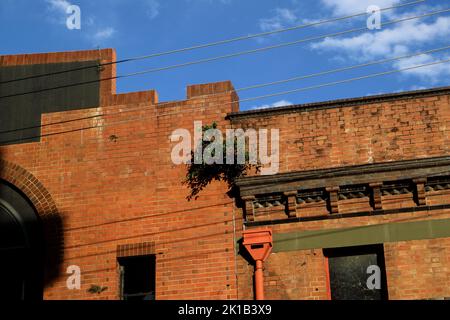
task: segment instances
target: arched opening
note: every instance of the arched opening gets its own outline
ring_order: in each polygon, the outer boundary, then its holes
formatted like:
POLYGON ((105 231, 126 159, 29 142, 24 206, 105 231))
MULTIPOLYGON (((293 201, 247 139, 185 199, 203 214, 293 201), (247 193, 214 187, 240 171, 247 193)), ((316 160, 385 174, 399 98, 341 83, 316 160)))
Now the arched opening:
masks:
POLYGON ((43 237, 42 226, 35 209, 29 199, 13 186, 0 179, 0 300, 35 300, 42 299, 43 291, 43 237))

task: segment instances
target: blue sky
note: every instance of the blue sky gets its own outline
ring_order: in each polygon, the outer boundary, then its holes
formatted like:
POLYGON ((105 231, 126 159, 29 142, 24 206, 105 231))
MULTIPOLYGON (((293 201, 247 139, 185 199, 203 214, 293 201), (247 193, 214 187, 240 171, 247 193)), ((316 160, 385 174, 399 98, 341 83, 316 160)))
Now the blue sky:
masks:
MULTIPOLYGON (((362 12, 370 5, 385 7, 413 0, 220 0, 42 0, 0 0, 0 54, 47 52, 111 47, 117 49, 118 59, 143 55, 303 24, 308 22, 362 12), (66 7, 71 4, 80 5, 82 17, 80 30, 69 30, 66 26, 66 7)), ((161 101, 177 100, 185 98, 186 85, 226 80, 231 80, 236 88, 274 81, 406 54, 450 45, 450 13, 384 27, 380 30, 371 30, 220 61, 118 80, 118 92, 128 92, 151 89, 157 89, 161 101)), ((325 88, 242 103, 241 110, 256 108, 361 96, 449 85, 450 63, 403 73, 325 88)), ((216 47, 119 65, 117 74, 122 74, 252 49, 365 26, 367 18, 363 17, 216 47)), ((395 69, 403 68, 450 57, 450 49, 443 52, 321 77, 239 93, 242 99, 395 69)), ((382 13, 382 22, 450 7, 447 1, 428 0, 421 4, 382 13)))

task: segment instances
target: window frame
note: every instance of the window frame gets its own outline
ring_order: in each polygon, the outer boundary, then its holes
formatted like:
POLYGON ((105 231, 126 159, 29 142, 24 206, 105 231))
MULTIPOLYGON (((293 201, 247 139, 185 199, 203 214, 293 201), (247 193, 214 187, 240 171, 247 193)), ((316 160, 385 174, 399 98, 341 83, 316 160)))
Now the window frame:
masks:
MULTIPOLYGON (((125 301, 130 299, 127 298, 136 297, 140 297, 144 298, 148 296, 152 297, 148 300, 156 300, 156 254, 144 254, 146 255, 128 256, 122 256, 117 258, 118 267, 119 275, 119 299, 125 301), (127 260, 137 259, 140 258, 148 258, 152 261, 153 265, 153 270, 152 275, 154 284, 153 291, 134 293, 125 293, 125 285, 126 267, 123 262, 127 260)), ((146 300, 148 299, 141 299, 146 300)))

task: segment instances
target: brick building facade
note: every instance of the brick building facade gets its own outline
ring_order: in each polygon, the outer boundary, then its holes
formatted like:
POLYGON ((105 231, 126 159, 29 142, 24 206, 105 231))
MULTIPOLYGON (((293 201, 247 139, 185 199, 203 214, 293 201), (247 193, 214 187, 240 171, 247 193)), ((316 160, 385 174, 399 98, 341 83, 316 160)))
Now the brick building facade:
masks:
MULTIPOLYGON (((154 90, 116 95, 115 64, 97 65, 116 61, 115 51, 107 50, 0 56, 0 74, 2 81, 27 76, 23 86, 12 83, 0 85, 0 107, 5 110, 0 122, 0 212, 3 216, 1 228, 8 230, 27 213, 30 223, 21 223, 27 239, 16 238, 23 251, 14 251, 10 257, 22 257, 33 274, 24 278, 25 288, 32 287, 24 296, 48 299, 120 299, 126 296, 128 278, 140 257, 151 257, 153 287, 148 289, 156 299, 254 299, 253 262, 242 246, 243 231, 269 228, 273 234, 272 252, 264 264, 264 287, 266 299, 326 299, 343 297, 353 281, 359 282, 368 262, 380 266, 382 285, 375 298, 404 299, 436 299, 450 296, 450 156, 449 148, 450 87, 253 111, 239 112, 238 98, 230 82, 188 86, 186 100, 160 103, 154 90), (177 128, 193 129, 193 121, 216 122, 219 128, 280 129, 279 174, 269 176, 249 176, 238 180, 239 195, 230 197, 226 183, 213 182, 193 201, 186 201, 189 191, 183 183, 187 166, 172 164, 170 134, 177 128), (81 273, 81 289, 68 289, 69 266, 78 266, 81 273), (74 83, 88 80, 89 84, 66 85, 65 68, 80 69, 74 83), (50 79, 32 76, 50 71, 60 78, 48 91, 50 79), (349 276, 351 269, 357 279, 339 278, 349 276), (18 109, 29 104, 30 110, 18 109)), ((0 235, 0 245, 7 253, 17 247, 0 235)), ((17 267, 13 259, 6 259, 6 273, 17 267)))

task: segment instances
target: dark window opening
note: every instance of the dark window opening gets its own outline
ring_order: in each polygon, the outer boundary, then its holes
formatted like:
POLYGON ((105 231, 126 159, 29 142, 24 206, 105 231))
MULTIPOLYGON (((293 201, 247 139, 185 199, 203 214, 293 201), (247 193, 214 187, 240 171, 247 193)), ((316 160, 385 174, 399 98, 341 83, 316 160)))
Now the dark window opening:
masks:
POLYGON ((348 247, 342 248, 324 249, 324 254, 328 259, 331 296, 332 300, 388 300, 383 245, 371 245, 369 246, 348 247), (375 274, 371 266, 379 266, 379 280, 380 288, 370 288, 367 283, 368 279, 375 274))
POLYGON ((154 255, 147 255, 145 256, 123 257, 118 259, 120 271, 120 296, 122 300, 155 300, 156 260, 154 255))

